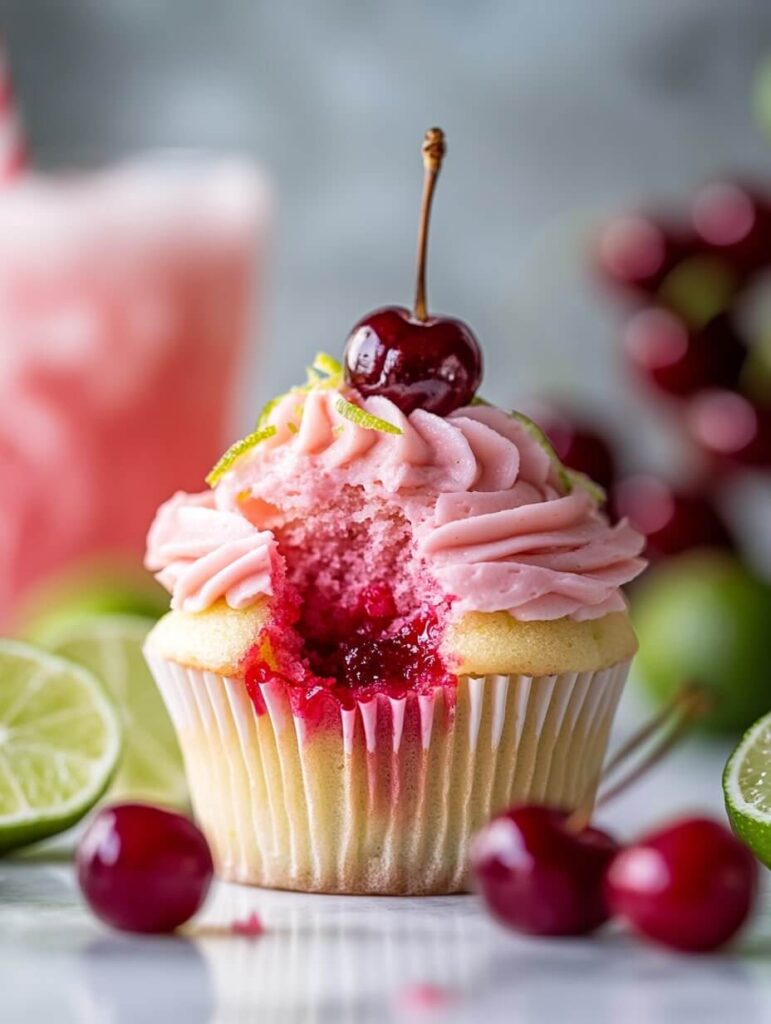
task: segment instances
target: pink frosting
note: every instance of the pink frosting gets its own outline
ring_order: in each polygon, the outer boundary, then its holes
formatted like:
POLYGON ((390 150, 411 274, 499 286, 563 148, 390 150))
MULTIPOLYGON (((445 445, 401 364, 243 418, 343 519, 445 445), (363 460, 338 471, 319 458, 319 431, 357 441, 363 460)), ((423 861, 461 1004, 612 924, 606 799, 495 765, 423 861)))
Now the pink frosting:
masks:
POLYGON ((179 492, 159 508, 148 535, 146 567, 156 572, 156 577, 172 595, 171 607, 193 613, 202 611, 223 597, 232 608, 246 608, 261 596, 273 594, 272 576, 277 558, 277 545, 271 532, 258 530, 242 516, 236 513, 215 509, 213 492, 194 495, 179 492))
POLYGON ((270 565, 275 552, 269 529, 258 530, 247 520, 249 498, 302 512, 332 501, 343 485, 362 489, 364 500, 386 500, 412 523, 417 553, 457 611, 506 611, 518 619, 595 618, 626 607, 620 587, 643 570, 643 538, 625 520, 611 527, 589 493, 578 485, 567 495, 550 458, 522 423, 498 409, 482 405, 460 409, 445 419, 418 409, 407 417, 385 397, 363 399, 349 392, 344 397, 400 429, 400 435, 366 429, 347 420, 336 409, 339 391, 292 392, 279 402, 269 417, 277 433, 237 461, 211 494, 191 497, 178 495, 161 509, 148 539, 148 567, 160 570, 159 578, 173 593, 176 606, 197 609, 222 596, 237 608, 246 605, 260 593, 270 593, 270 565))

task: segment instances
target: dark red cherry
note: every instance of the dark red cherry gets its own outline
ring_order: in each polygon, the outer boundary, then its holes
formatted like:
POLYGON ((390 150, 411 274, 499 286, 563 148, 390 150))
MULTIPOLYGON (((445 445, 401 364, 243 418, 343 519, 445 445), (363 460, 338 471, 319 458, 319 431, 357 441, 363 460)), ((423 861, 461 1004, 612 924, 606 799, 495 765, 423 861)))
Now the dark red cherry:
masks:
POLYGON ((578 415, 553 403, 536 401, 530 404, 527 409, 528 413, 547 435, 560 459, 568 468, 584 473, 606 490, 610 489, 616 478, 616 460, 611 446, 598 429, 578 415))
POLYGON ((748 917, 754 902, 757 884, 757 864, 751 852, 721 824, 708 819, 693 818, 681 821, 655 832, 618 853, 609 867, 606 882, 607 901, 613 913, 625 919, 636 931, 653 940, 678 950, 700 952, 714 950, 730 940, 748 917))
POLYGON ((712 547, 731 548, 733 544, 729 530, 708 494, 697 489, 676 489, 662 479, 647 475, 638 475, 620 481, 612 491, 611 502, 616 518, 626 517, 638 531, 646 536, 646 558, 661 559, 695 547, 712 547))
POLYGON ((718 315, 699 331, 690 331, 681 318, 668 310, 653 307, 635 314, 628 323, 624 338, 625 350, 630 361, 647 382, 667 393, 678 396, 689 395, 701 389, 712 387, 735 387, 747 356, 747 349, 727 315, 718 315))
POLYGON ((369 314, 358 322, 349 335, 344 354, 345 381, 364 397, 381 396, 391 399, 406 415, 419 408, 443 416, 470 402, 481 382, 482 358, 479 346, 471 330, 462 322, 452 318, 427 315, 426 270, 429 218, 434 190, 445 152, 445 139, 441 129, 431 128, 425 135, 422 147, 424 178, 419 226, 415 300, 413 312, 401 307, 384 307, 369 314))
POLYGON ((755 467, 771 467, 771 408, 755 405, 746 397, 736 392, 725 390, 704 391, 695 396, 689 404, 686 414, 686 426, 693 440, 707 453, 717 458, 755 467))
POLYGON ((472 845, 472 863, 478 889, 494 917, 515 930, 532 934, 556 936, 584 935, 600 927, 609 917, 602 888, 605 871, 619 849, 617 843, 605 832, 589 827, 575 834, 566 825, 567 817, 562 811, 532 805, 515 808, 495 818, 479 832, 472 845))
POLYGON ((125 931, 145 933, 167 933, 185 923, 202 905, 213 877, 213 863, 207 842, 198 828, 186 817, 157 807, 128 803, 104 807, 93 818, 79 844, 76 857, 77 874, 80 887, 93 912, 109 925, 125 931))
POLYGON ((378 395, 391 399, 406 415, 419 408, 443 416, 469 403, 480 385, 482 374, 482 358, 480 348, 470 329, 458 319, 432 316, 423 321, 403 307, 385 307, 367 315, 353 329, 346 344, 344 362, 346 382, 365 397, 378 395))

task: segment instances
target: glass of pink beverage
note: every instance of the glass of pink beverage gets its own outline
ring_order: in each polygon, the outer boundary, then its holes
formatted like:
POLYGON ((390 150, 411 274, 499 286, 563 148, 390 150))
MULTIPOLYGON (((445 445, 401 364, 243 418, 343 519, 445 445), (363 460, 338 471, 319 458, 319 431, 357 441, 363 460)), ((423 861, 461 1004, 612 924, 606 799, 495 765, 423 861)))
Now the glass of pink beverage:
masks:
POLYGON ((30 173, 0 190, 0 629, 25 591, 50 573, 89 555, 141 554, 145 532, 156 507, 175 487, 201 489, 203 477, 231 437, 235 419, 234 386, 246 343, 253 335, 256 287, 267 217, 267 189, 261 176, 246 162, 231 160, 157 158, 138 161, 90 174, 56 178, 30 173))

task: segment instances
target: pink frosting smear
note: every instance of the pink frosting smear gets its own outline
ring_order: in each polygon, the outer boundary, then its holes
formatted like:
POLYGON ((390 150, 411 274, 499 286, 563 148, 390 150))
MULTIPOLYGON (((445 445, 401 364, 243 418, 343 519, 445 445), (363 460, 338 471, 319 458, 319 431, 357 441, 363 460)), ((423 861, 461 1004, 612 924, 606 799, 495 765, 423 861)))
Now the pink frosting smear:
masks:
POLYGON ((506 611, 518 620, 593 619, 626 607, 620 587, 642 572, 644 538, 625 520, 611 526, 589 492, 577 484, 568 494, 550 457, 522 423, 500 409, 481 405, 460 409, 444 418, 418 409, 407 417, 385 397, 362 398, 347 390, 342 397, 401 430, 399 435, 363 427, 342 416, 336 407, 341 391, 320 389, 290 392, 277 403, 268 417, 277 432, 237 460, 212 491, 199 495, 177 494, 160 509, 149 534, 146 564, 173 595, 172 607, 199 612, 223 597, 233 608, 243 608, 273 591, 282 560, 276 535, 290 519, 310 519, 321 510, 337 508, 341 495, 356 493, 360 519, 388 515, 408 524, 413 546, 409 554, 458 613, 506 611))

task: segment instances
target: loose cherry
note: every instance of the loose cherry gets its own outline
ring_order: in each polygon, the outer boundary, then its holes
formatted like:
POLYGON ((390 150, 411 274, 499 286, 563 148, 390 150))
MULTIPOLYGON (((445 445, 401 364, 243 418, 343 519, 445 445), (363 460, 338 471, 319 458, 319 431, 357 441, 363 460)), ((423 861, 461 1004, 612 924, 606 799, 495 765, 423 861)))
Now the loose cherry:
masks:
POLYGON ((213 876, 213 863, 207 842, 198 828, 186 817, 157 807, 126 803, 105 807, 98 812, 87 828, 79 844, 76 857, 77 874, 80 887, 91 908, 98 917, 113 927, 130 932, 159 933, 171 932, 189 919, 202 905, 213 876))
POLYGON ((616 478, 616 463, 612 448, 602 435, 595 427, 569 411, 547 402, 531 403, 527 411, 546 433, 562 463, 569 468, 584 473, 606 490, 611 488, 616 478))
POLYGON ((754 901, 757 883, 757 864, 751 852, 721 824, 707 819, 690 818, 661 829, 619 852, 608 868, 605 890, 609 908, 644 936, 678 950, 697 952, 714 950, 730 940, 748 917, 754 901))
POLYGON ((695 547, 712 547, 731 548, 733 544, 729 530, 707 493, 696 489, 676 489, 660 478, 639 474, 621 481, 613 488, 611 502, 615 516, 628 518, 634 527, 646 537, 646 556, 652 559, 661 559, 695 547))
POLYGON ((603 881, 606 869, 618 850, 618 844, 606 833, 590 826, 576 832, 571 830, 568 816, 563 812, 542 806, 530 805, 512 809, 495 818, 479 832, 472 846, 472 865, 480 892, 492 914, 502 923, 518 931, 539 935, 564 936, 588 934, 601 926, 609 917, 603 891, 603 881))
POLYGON ((345 381, 365 397, 377 395, 391 399, 406 415, 418 408, 443 416, 470 402, 479 386, 482 374, 482 358, 479 346, 471 330, 461 321, 449 317, 428 316, 426 302, 426 264, 429 218, 434 189, 445 150, 444 135, 439 128, 427 131, 423 146, 425 177, 419 230, 416 296, 413 311, 397 306, 382 307, 359 320, 349 335, 344 352, 345 381))
POLYGON ((625 351, 631 363, 647 381, 663 392, 677 396, 689 395, 701 389, 718 386, 731 388, 737 385, 748 351, 727 315, 718 315, 699 331, 690 331, 681 318, 668 310, 654 307, 641 311, 633 316, 626 329, 624 339, 625 351))

